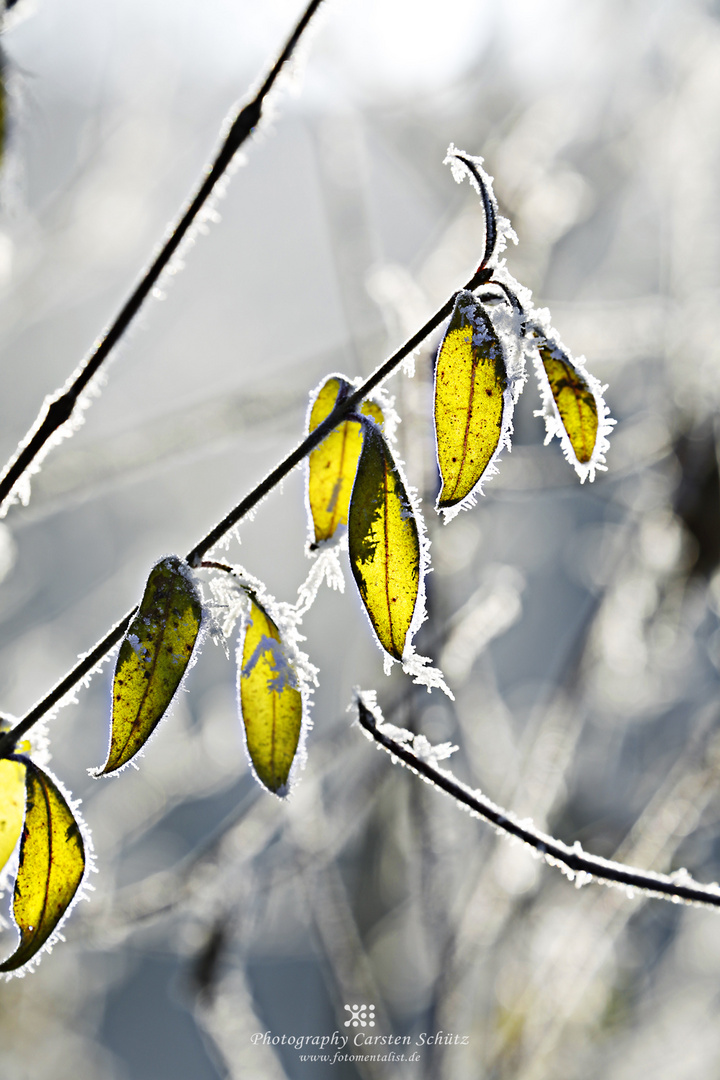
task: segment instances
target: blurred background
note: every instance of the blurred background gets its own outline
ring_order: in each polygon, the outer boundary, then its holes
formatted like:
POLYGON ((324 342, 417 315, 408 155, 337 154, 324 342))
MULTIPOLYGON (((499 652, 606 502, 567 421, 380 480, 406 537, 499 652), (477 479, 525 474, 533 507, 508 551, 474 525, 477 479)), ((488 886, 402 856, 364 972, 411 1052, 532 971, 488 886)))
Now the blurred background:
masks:
MULTIPOLYGON (((9 1080, 126 1080, 472 1078, 706 1078, 720 1071, 720 916, 588 885, 582 891, 457 808, 364 740, 347 711, 354 685, 376 689, 387 720, 460 747, 450 762, 457 776, 571 844, 659 871, 685 867, 702 882, 719 878, 720 487, 715 416, 720 388, 717 310, 720 286, 720 7, 712 0, 447 0, 440 6, 396 0, 328 0, 205 230, 119 348, 83 427, 48 457, 27 508, 13 507, 0 531, 0 709, 21 715, 138 599, 152 563, 169 552, 184 553, 300 439, 310 390, 328 373, 366 374, 471 274, 483 245, 480 201, 441 165, 449 142, 483 157, 520 242, 507 254, 511 271, 549 308, 562 339, 604 384, 616 426, 605 475, 582 488, 556 445, 546 446, 533 375, 517 409, 515 444, 477 507, 442 528, 432 508, 437 489, 430 418, 434 338, 418 353, 415 378, 392 378, 408 475, 424 496, 434 565, 419 650, 442 664, 456 701, 386 676, 350 578, 344 595, 323 589, 305 622, 307 652, 320 670, 304 776, 286 803, 263 793, 248 771, 236 714, 233 659, 210 641, 137 770, 100 783, 86 774, 105 759, 111 664, 50 723, 53 770, 82 802, 99 864, 92 901, 77 906, 60 944, 32 976, 0 986, 0 1073, 9 1080), (306 1036, 346 1032, 346 1003, 374 1003, 377 1034, 457 1033, 469 1044, 424 1046, 413 1064, 303 1062, 295 1047, 253 1044, 253 1032, 306 1036)), ((209 158, 225 115, 271 62, 302 9, 296 0, 105 0, 19 0, 3 34, 9 114, 0 221, 0 458, 7 459, 45 396, 63 383, 117 309, 209 158)), ((302 471, 298 470, 245 522, 227 552, 290 603, 308 572, 302 471)), ((13 930, 0 934, 3 956, 13 949, 13 930)))

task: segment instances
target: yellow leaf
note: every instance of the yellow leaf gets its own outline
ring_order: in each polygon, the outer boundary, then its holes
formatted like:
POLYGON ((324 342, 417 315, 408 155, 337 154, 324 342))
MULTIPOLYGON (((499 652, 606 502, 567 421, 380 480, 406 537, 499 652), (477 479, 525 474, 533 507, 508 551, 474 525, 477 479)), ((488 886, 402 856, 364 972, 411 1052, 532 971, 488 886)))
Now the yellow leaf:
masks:
POLYGON ((577 461, 584 465, 590 462, 595 448, 599 426, 597 402, 588 382, 559 348, 547 345, 539 347, 539 352, 561 423, 566 432, 577 461))
MULTIPOLYGON (((0 883, 2 878, 2 871, 14 851, 21 834, 25 807, 25 766, 23 762, 3 758, 0 762, 0 883)), ((27 739, 16 745, 15 754, 25 754, 30 752, 31 746, 27 739)), ((12 725, 6 720, 0 720, 0 734, 10 730, 12 725)))
POLYGON ((24 763, 26 787, 26 811, 20 851, 20 863, 14 891, 13 916, 21 936, 18 948, 0 967, 0 972, 16 971, 34 957, 58 927, 81 883, 85 867, 85 848, 78 824, 63 794, 51 777, 28 759, 24 763))
POLYGON ((417 600, 420 580, 420 542, 417 522, 404 484, 387 445, 378 428, 372 422, 365 422, 363 444, 350 504, 348 532, 351 568, 373 627, 383 648, 396 659, 402 659, 417 600))
MULTIPOLYGON (((347 524, 349 502, 362 444, 361 424, 349 419, 334 429, 310 455, 308 474, 308 502, 313 524, 315 544, 329 540, 339 527, 347 524)), ((354 388, 341 376, 330 376, 320 389, 311 408, 308 429, 311 433, 354 388)), ((367 401, 362 404, 360 411, 382 425, 383 412, 375 402, 367 401)))
POLYGON ((14 851, 22 830, 25 801, 25 765, 16 761, 7 759, 0 761, 0 871, 4 867, 14 851))
POLYGON ((242 641, 242 653, 238 647, 239 669, 239 699, 241 716, 244 726, 248 752, 258 779, 271 791, 279 795, 286 795, 289 775, 297 750, 301 732, 303 704, 296 674, 285 653, 277 626, 255 597, 251 597, 250 608, 242 641))
POLYGON ((7 130, 7 98, 5 73, 4 66, 0 66, 0 162, 4 160, 7 130))
POLYGON ((435 425, 438 461, 442 485, 437 504, 438 509, 454 506, 474 491, 502 444, 503 425, 508 426, 507 412, 511 407, 506 391, 508 382, 503 349, 488 316, 472 293, 460 292, 438 355, 435 376, 435 425))
POLYGON ((137 614, 130 626, 120 647, 114 677, 110 748, 107 761, 98 775, 105 775, 122 767, 142 748, 168 708, 189 663, 202 622, 202 607, 198 591, 184 562, 176 556, 169 556, 159 562, 152 570, 137 614))

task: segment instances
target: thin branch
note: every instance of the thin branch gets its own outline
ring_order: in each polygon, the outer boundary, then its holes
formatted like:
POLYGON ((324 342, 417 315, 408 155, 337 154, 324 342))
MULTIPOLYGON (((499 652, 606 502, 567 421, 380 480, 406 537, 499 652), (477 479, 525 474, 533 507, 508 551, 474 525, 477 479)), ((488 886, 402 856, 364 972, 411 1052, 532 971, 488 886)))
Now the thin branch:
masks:
MULTIPOLYGON (((337 404, 331 413, 263 480, 190 551, 186 557, 190 566, 197 566, 208 551, 239 521, 251 510, 286 476, 350 413, 356 408, 369 393, 389 376, 410 353, 451 314, 457 293, 454 293, 428 321, 390 357, 378 367, 358 389, 337 404)), ((462 289, 470 291, 487 282, 490 278, 492 271, 480 268, 462 289)))
POLYGON ((292 55, 302 35, 323 0, 311 0, 276 61, 252 101, 239 110, 230 124, 221 147, 195 194, 175 225, 170 230, 159 250, 112 324, 96 342, 93 349, 72 375, 64 387, 45 399, 36 421, 22 440, 0 477, 0 513, 6 512, 19 482, 41 455, 49 449, 48 443, 58 430, 69 421, 84 391, 105 360, 124 334, 155 286, 238 150, 260 122, 264 100, 272 88, 284 64, 292 55))
POLYGON ((90 674, 112 648, 123 636, 137 610, 136 606, 121 619, 91 651, 81 657, 79 663, 58 682, 45 697, 38 702, 12 729, 0 735, 0 759, 8 757, 13 751, 15 746, 34 725, 69 693, 77 683, 90 674))
MULTIPOLYGON (((186 560, 193 568, 202 565, 204 555, 275 487, 378 385, 391 374, 408 355, 435 329, 450 315, 457 294, 453 294, 427 322, 390 357, 377 368, 359 388, 337 405, 324 421, 320 424, 218 524, 187 554, 186 560)), ((17 742, 80 681, 84 678, 122 637, 138 608, 134 608, 42 699, 11 730, 0 735, 0 760, 11 754, 17 742)), ((463 288, 470 291, 487 282, 491 274, 490 270, 478 270, 463 288)))
POLYGON ((366 733, 389 753, 417 774, 450 796, 459 804, 493 825, 496 829, 525 843, 544 859, 549 865, 557 867, 579 886, 594 880, 605 885, 623 887, 630 895, 635 890, 663 899, 720 908, 720 888, 717 884, 705 885, 694 881, 685 870, 672 875, 664 875, 638 869, 585 853, 577 842, 572 847, 536 829, 528 819, 521 821, 477 792, 468 788, 451 774, 419 756, 413 749, 413 736, 383 723, 378 710, 357 694, 358 722, 366 733), (399 741, 394 735, 407 735, 407 741, 399 741))
POLYGON ((497 222, 497 206, 493 193, 482 172, 472 158, 454 149, 450 156, 462 162, 468 170, 475 182, 474 186, 482 198, 485 218, 485 248, 483 258, 480 264, 481 269, 487 266, 494 256, 498 241, 497 222))

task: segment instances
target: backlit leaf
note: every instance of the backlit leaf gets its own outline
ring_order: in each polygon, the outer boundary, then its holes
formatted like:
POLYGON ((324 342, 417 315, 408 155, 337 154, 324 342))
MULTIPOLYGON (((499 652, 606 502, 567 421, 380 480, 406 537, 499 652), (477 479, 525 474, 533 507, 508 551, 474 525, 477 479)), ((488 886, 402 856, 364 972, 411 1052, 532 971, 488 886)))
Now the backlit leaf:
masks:
MULTIPOLYGON (((316 544, 330 539, 339 527, 347 524, 349 501, 362 445, 361 424, 355 420, 347 420, 331 432, 309 456, 308 481, 308 502, 316 544)), ((308 429, 311 433, 354 389, 348 381, 338 375, 329 377, 318 392, 310 412, 308 429)), ((381 409, 374 401, 364 401, 360 411, 382 425, 384 417, 381 409)))
POLYGON ((176 556, 169 556, 158 562, 151 572, 138 612, 130 626, 120 647, 114 677, 110 747, 107 761, 99 775, 111 773, 130 761, 146 742, 167 710, 186 670, 198 636, 202 620, 202 608, 199 594, 186 564, 176 556))
POLYGON ((238 648, 238 696, 248 752, 257 777, 271 791, 279 795, 287 794, 289 774, 298 748, 302 724, 303 703, 296 673, 283 646, 277 626, 256 597, 250 596, 250 609, 238 648))
POLYGON ((0 761, 0 872, 12 855, 21 834, 25 805, 25 764, 13 760, 5 759, 0 761))
POLYGON ((585 465, 591 460, 595 449, 599 423, 597 402, 587 379, 576 368, 565 353, 556 346, 547 344, 539 347, 539 353, 559 418, 566 433, 576 459, 580 464, 585 465))
POLYGON ((79 826, 65 797, 51 777, 28 759, 22 765, 25 773, 26 806, 19 865, 13 900, 13 916, 21 936, 18 948, 0 967, 0 972, 15 971, 33 958, 53 934, 66 912, 81 883, 85 868, 85 848, 79 826))
POLYGON ((502 446, 504 430, 509 428, 509 412, 512 408, 503 348, 487 314, 471 292, 460 292, 436 361, 435 378, 435 425, 438 461, 442 485, 437 504, 438 509, 449 508, 463 501, 475 491, 502 446))
MULTIPOLYGON (((21 834, 25 807, 25 767, 24 762, 3 758, 0 762, 0 893, 5 887, 3 870, 14 851, 21 834)), ((27 754, 31 749, 29 740, 24 740, 16 746, 16 754, 27 754)), ((12 725, 8 720, 0 720, 0 734, 10 730, 12 725)))
POLYGON ((371 421, 363 423, 364 433, 363 444, 350 504, 348 532, 351 568, 373 627, 383 648, 395 659, 402 659, 417 600, 420 581, 420 540, 418 527, 409 497, 389 449, 380 431, 371 421))

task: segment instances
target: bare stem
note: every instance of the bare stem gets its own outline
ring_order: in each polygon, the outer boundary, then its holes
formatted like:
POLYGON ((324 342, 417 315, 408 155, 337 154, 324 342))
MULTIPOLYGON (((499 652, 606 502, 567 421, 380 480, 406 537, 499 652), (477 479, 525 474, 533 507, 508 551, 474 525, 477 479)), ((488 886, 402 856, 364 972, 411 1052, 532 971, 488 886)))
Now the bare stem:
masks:
POLYGON ((96 644, 91 651, 83 656, 75 667, 55 685, 47 695, 42 699, 10 730, 0 735, 0 759, 7 757, 13 753, 15 746, 34 725, 69 693, 77 683, 89 674, 123 636, 137 610, 136 606, 116 624, 101 641, 96 644))
POLYGON ((323 0, 311 0, 254 98, 237 112, 230 123, 219 151, 196 192, 177 222, 169 231, 159 250, 113 322, 98 339, 89 355, 84 359, 63 388, 46 398, 34 423, 19 445, 0 477, 0 513, 5 512, 18 483, 39 456, 55 432, 70 420, 82 394, 109 354, 122 337, 148 297, 240 147, 246 141, 260 121, 264 100, 272 88, 284 63, 290 58, 307 26, 323 0))
POLYGON ((485 218, 485 248, 483 258, 480 265, 481 269, 487 266, 494 257, 498 239, 496 206, 494 198, 483 176, 471 158, 455 150, 452 156, 463 163, 474 179, 476 187, 482 199, 485 218))
POLYGON ((415 754, 409 743, 398 741, 389 734, 372 709, 358 696, 358 722, 373 740, 417 774, 451 797, 459 804, 491 824, 498 830, 525 843, 541 856, 549 865, 557 867, 579 885, 594 880, 605 885, 621 887, 630 892, 635 889, 658 898, 720 908, 720 887, 716 884, 706 885, 696 882, 685 871, 671 876, 641 870, 585 853, 577 843, 572 847, 538 830, 527 820, 520 821, 476 791, 472 791, 460 782, 448 771, 440 769, 415 754))

